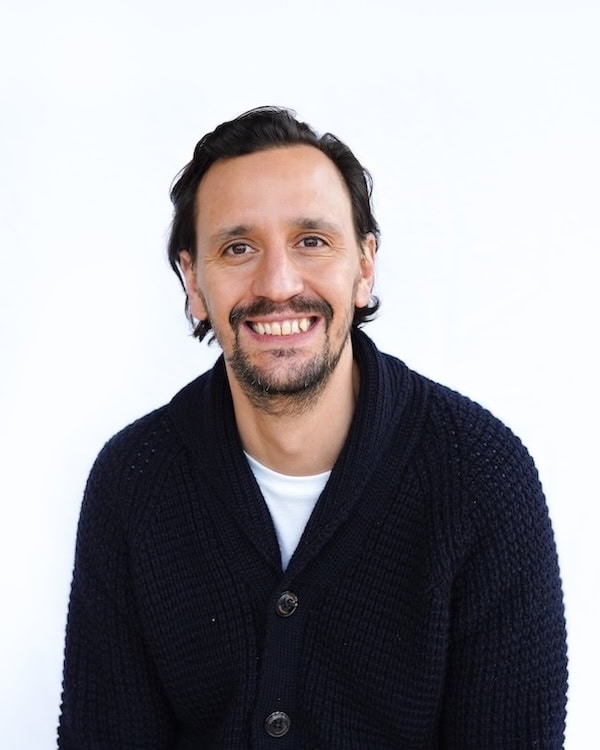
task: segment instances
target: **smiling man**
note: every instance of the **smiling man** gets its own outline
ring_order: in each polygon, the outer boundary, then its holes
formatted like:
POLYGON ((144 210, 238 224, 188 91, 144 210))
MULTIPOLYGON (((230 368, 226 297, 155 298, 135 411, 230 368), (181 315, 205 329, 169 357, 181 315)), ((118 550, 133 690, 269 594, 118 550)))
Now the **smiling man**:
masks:
POLYGON ((332 160, 312 146, 297 145, 250 154, 215 164, 198 187, 196 236, 197 256, 194 260, 188 250, 180 254, 188 289, 192 312, 197 319, 210 320, 223 349, 233 384, 239 383, 252 401, 267 392, 272 396, 290 394, 314 401, 315 391, 326 384, 344 354, 346 375, 352 360, 349 333, 355 307, 366 307, 370 298, 375 247, 375 236, 358 237, 354 229, 349 192, 332 160))
POLYGON ((59 748, 78 749, 286 748, 320 750, 561 748, 564 729, 566 684, 565 632, 560 581, 552 532, 535 467, 519 440, 489 413, 471 401, 410 371, 401 361, 380 352, 360 328, 379 308, 372 292, 379 230, 370 206, 370 178, 347 147, 332 135, 320 136, 286 110, 262 107, 223 124, 202 138, 171 191, 175 210, 168 255, 186 290, 188 311, 198 338, 213 334, 224 353, 212 369, 187 386, 166 406, 132 424, 107 443, 90 474, 81 514, 68 622, 59 748))

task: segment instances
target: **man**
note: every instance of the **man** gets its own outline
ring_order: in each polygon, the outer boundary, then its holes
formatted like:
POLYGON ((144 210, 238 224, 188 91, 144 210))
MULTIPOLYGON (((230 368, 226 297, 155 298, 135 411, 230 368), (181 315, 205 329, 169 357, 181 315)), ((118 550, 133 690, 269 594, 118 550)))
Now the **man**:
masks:
POLYGON ((59 746, 64 749, 300 748, 309 750, 561 748, 565 716, 566 658, 562 595, 553 537, 536 471, 524 447, 502 424, 473 402, 410 371, 402 362, 381 353, 359 328, 378 308, 372 293, 378 227, 370 207, 370 178, 346 146, 331 135, 320 137, 285 110, 263 107, 223 124, 203 138, 173 187, 174 217, 168 251, 172 267, 182 274, 196 337, 212 333, 224 352, 214 368, 186 387, 167 405, 126 428, 104 447, 90 475, 81 512, 68 625, 59 746))

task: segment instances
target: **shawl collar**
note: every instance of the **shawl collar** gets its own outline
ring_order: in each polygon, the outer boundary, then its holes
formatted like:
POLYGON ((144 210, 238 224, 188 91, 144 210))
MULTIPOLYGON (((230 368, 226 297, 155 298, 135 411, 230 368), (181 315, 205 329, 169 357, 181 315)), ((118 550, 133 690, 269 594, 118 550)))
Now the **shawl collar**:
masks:
MULTIPOLYGON (((365 489, 377 472, 397 479, 404 467, 421 430, 426 400, 422 392, 423 383, 399 360, 379 352, 373 342, 361 330, 352 333, 353 354, 360 371, 360 387, 355 412, 345 444, 334 466, 329 480, 311 516, 287 571, 296 573, 315 557, 343 523, 357 512, 361 517, 377 512, 377 503, 365 497, 365 489), (373 509, 356 507, 368 503, 373 509)), ((198 481, 209 486, 215 499, 226 508, 263 557, 273 566, 280 570, 279 550, 270 514, 244 455, 234 416, 233 405, 222 355, 213 368, 180 391, 169 404, 169 413, 201 476, 198 481)))

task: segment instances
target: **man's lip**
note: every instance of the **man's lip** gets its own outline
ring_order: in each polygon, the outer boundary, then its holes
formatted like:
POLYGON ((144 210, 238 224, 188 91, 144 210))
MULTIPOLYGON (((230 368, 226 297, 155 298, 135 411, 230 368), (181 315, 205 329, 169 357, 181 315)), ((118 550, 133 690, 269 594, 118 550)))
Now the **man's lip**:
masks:
POLYGON ((304 297, 297 297, 285 303, 279 304, 266 299, 260 299, 251 304, 235 306, 230 313, 229 321, 232 328, 237 329, 240 325, 247 329, 253 324, 277 321, 309 319, 312 325, 309 330, 322 320, 328 325, 333 317, 333 310, 329 304, 323 300, 304 297))

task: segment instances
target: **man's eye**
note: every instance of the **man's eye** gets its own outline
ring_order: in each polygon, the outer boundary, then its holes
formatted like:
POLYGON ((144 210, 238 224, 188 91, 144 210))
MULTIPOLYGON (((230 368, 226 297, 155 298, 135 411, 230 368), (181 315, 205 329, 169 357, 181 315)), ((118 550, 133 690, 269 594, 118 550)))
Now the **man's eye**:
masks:
POLYGON ((242 256, 249 252, 250 248, 249 244, 243 243, 234 243, 225 248, 225 254, 231 256, 242 256))
POLYGON ((321 247, 325 245, 325 243, 323 239, 319 237, 315 236, 310 236, 302 239, 300 243, 302 246, 312 248, 321 247))

